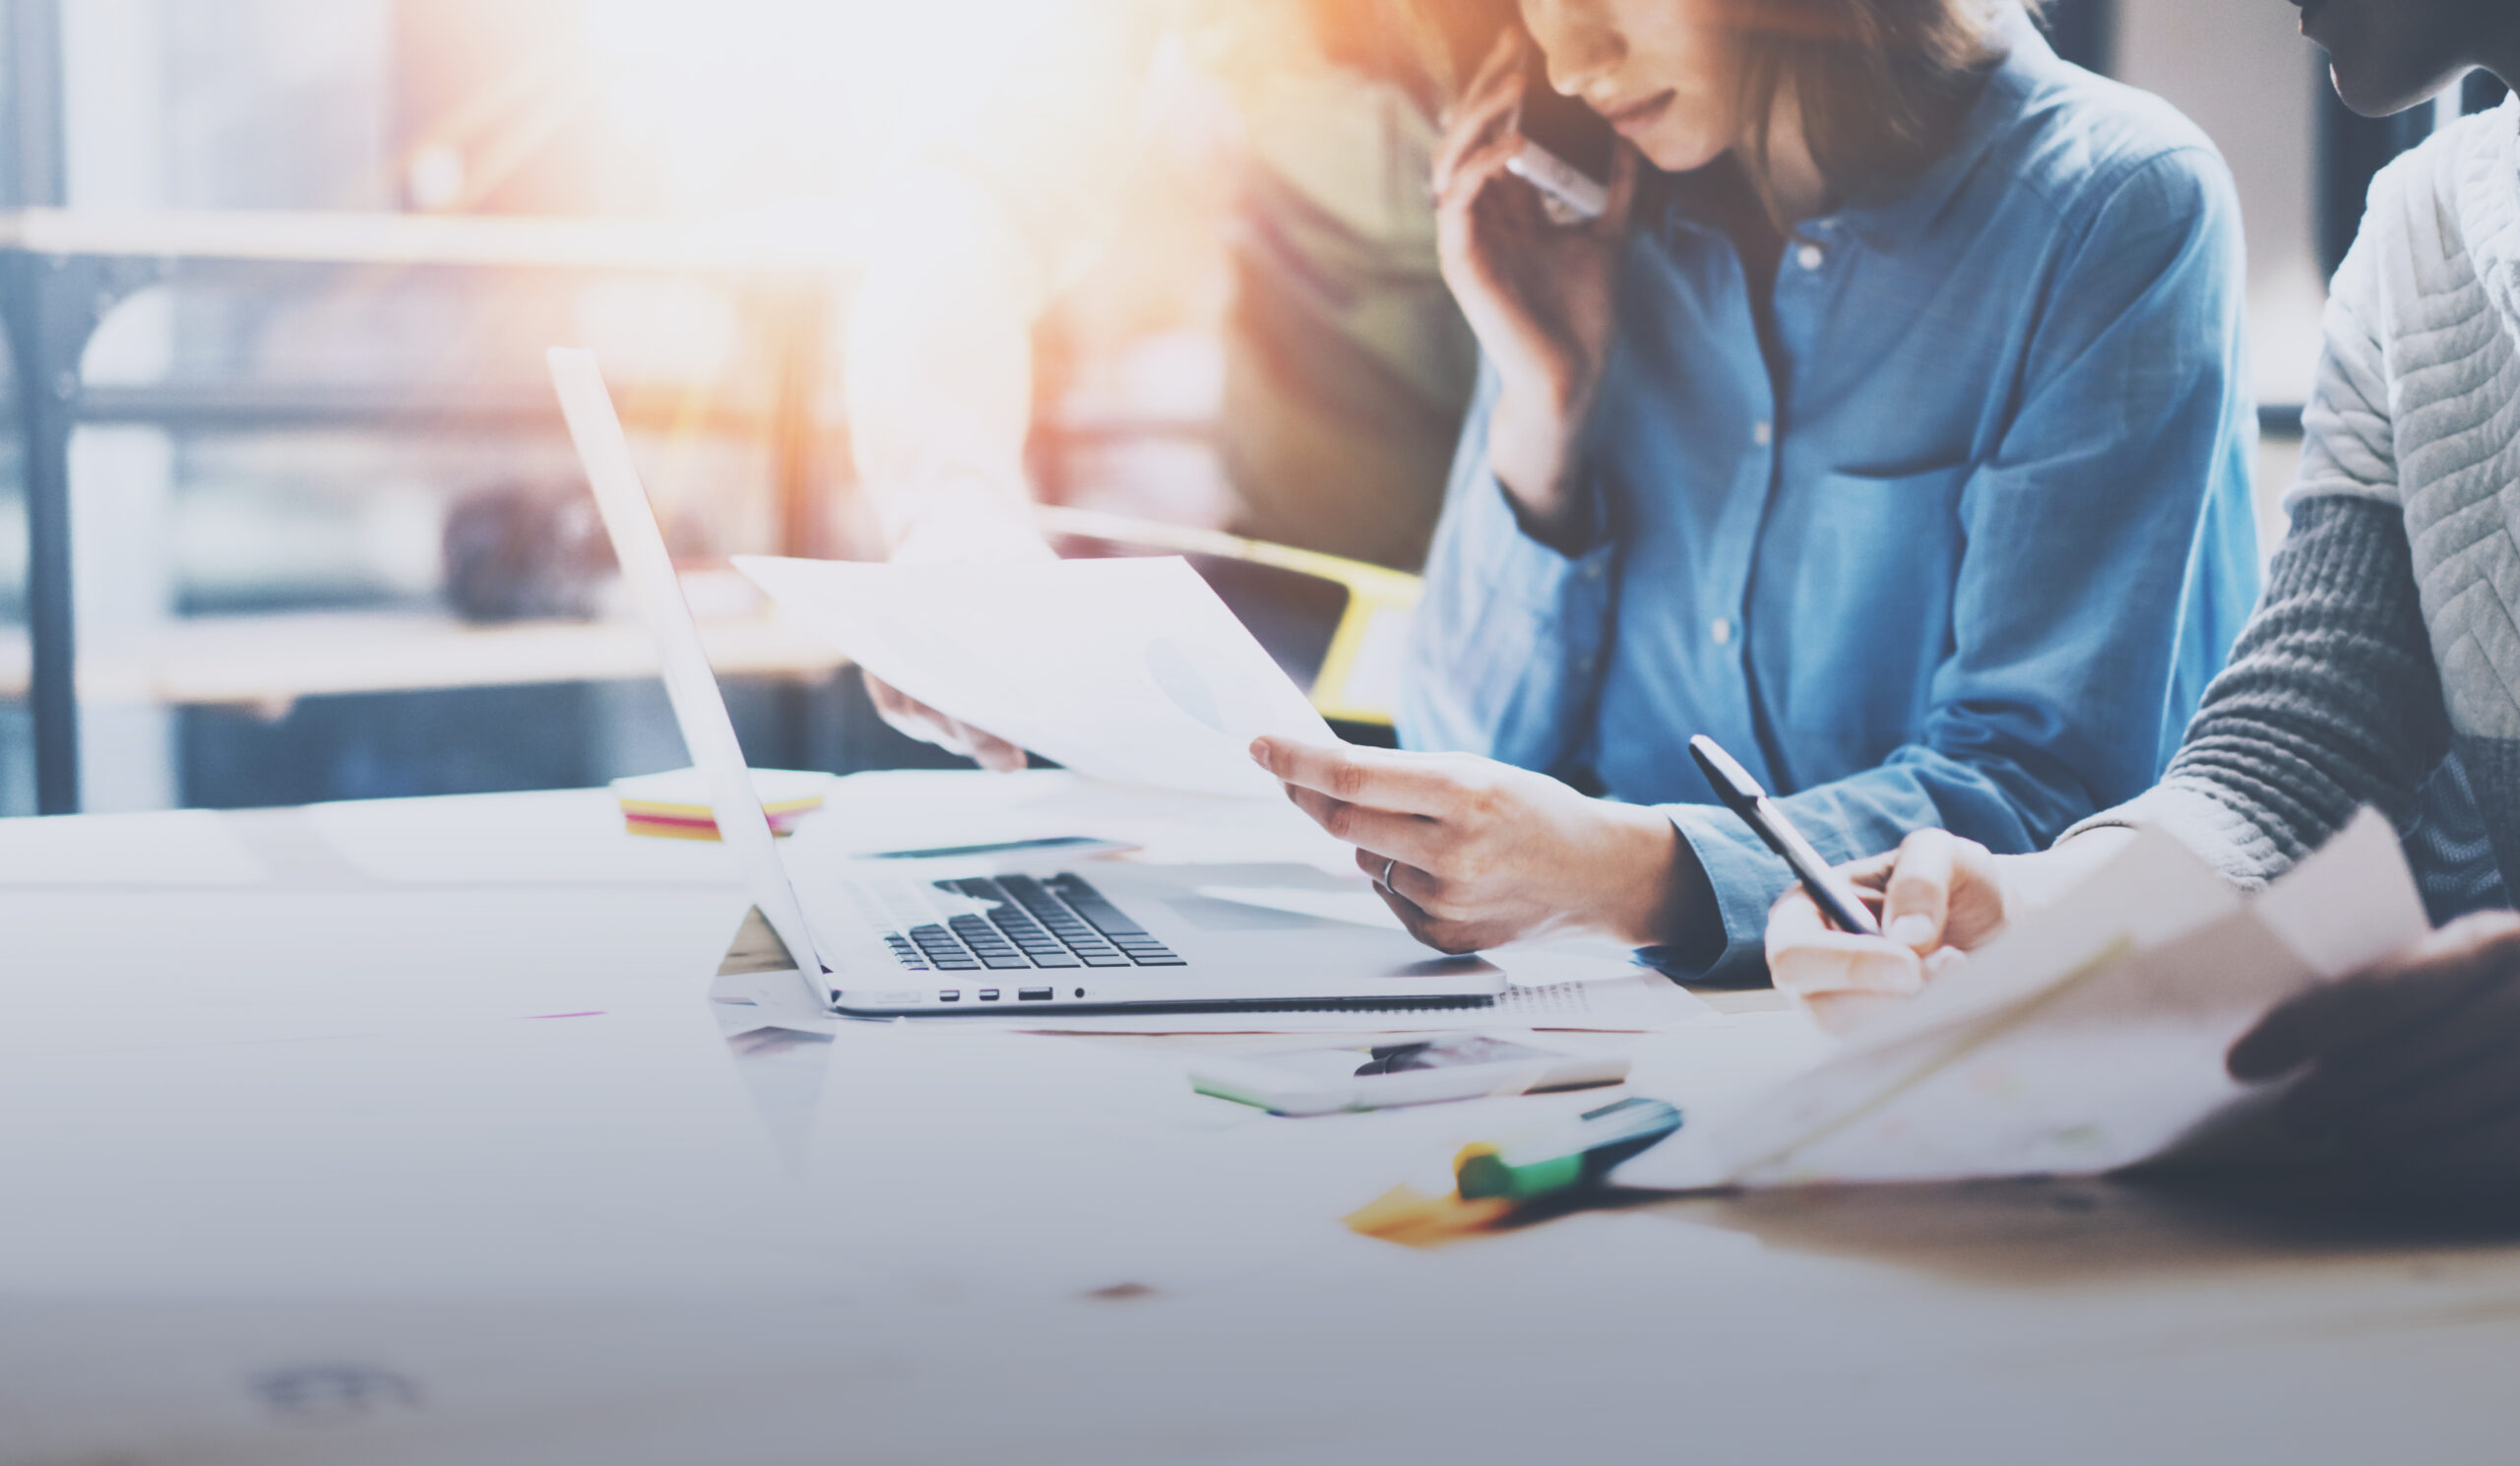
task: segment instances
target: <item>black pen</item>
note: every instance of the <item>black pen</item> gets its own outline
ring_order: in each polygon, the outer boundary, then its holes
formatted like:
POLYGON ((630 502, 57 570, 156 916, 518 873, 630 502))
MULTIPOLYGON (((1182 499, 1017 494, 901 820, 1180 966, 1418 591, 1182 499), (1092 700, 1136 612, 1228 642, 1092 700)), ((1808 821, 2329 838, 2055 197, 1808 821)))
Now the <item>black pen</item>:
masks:
POLYGON ((1874 937, 1884 934, 1858 893, 1833 875, 1828 865, 1748 772, 1710 737, 1700 734, 1689 740, 1690 752, 1724 803, 1750 826, 1775 853, 1787 861, 1823 914, 1842 930, 1874 937))

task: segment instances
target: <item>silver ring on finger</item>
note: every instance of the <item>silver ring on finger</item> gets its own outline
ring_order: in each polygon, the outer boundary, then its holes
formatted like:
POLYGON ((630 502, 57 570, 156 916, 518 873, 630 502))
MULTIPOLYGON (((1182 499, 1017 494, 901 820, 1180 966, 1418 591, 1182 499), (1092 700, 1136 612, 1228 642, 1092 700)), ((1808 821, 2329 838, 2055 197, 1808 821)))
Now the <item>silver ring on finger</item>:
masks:
POLYGON ((1387 891, 1393 891, 1396 895, 1396 889, 1391 882, 1397 862, 1396 858, 1389 858, 1378 883, 1387 891))

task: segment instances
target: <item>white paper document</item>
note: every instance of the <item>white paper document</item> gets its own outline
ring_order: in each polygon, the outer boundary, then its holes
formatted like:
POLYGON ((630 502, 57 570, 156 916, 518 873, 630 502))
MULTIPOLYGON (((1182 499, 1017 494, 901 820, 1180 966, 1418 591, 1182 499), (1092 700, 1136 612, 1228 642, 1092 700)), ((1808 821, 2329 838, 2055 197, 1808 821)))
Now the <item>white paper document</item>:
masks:
POLYGON ((2425 912, 2388 821, 2369 811, 2265 894, 2244 899, 2174 838, 2147 830, 2083 886, 1937 978, 1914 1000, 1851 1036, 1823 1060, 1722 1115, 1687 1143, 1657 1147, 1616 1174, 1622 1184, 1669 1185, 1910 1181, 2103 1173, 2155 1158, 2207 1133, 2254 1093, 2228 1077, 2225 1054, 2269 1009, 2319 983, 2347 975, 2423 937, 2425 912))
POLYGON ((1174 557, 1057 561, 1013 565, 904 565, 737 556, 735 564, 786 611, 839 648, 870 673, 919 701, 1096 779, 1205 793, 1276 797, 1277 783, 1250 761, 1247 745, 1262 733, 1320 744, 1337 739, 1309 702, 1185 560, 1174 557))

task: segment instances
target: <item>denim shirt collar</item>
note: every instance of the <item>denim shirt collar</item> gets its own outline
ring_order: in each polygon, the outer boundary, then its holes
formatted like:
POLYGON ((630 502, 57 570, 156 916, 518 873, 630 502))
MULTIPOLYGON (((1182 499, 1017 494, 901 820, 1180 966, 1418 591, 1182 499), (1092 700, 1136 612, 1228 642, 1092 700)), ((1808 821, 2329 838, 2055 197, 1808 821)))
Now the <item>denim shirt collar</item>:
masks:
MULTIPOLYGON (((1845 203, 1833 213, 1803 222, 1795 232, 1797 239, 1853 237, 1880 249, 1894 249, 1930 228, 2040 89, 2063 64, 2028 14, 2007 6, 1992 30, 2003 50, 1952 148, 1921 173, 1881 198, 1845 203)), ((1721 228, 1688 208, 1688 190, 1666 174, 1662 210, 1667 232, 1721 233, 1721 228)))

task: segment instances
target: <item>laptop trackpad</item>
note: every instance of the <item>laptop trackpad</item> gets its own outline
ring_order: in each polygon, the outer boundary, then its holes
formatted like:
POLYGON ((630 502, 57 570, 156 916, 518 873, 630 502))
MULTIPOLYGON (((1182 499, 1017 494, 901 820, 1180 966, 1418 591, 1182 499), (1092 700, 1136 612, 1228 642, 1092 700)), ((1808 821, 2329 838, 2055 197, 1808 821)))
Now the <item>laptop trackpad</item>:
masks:
POLYGON ((1161 898, 1162 905, 1199 929, 1217 932, 1235 932, 1319 929, 1344 924, 1292 910, 1202 895, 1166 895, 1161 898))

